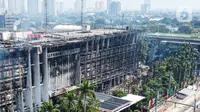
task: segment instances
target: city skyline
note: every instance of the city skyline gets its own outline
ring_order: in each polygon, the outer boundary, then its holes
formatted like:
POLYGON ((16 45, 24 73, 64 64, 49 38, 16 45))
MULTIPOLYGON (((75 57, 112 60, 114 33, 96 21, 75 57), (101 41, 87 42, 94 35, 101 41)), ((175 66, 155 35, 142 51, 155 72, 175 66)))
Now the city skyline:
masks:
MULTIPOLYGON (((177 0, 175 1, 171 0, 165 1, 167 0, 112 0, 115 1, 120 1, 121 3, 121 9, 122 11, 129 10, 129 11, 134 10, 138 10, 138 12, 141 8, 141 4, 150 3, 151 9, 151 10, 155 10, 157 9, 162 10, 160 9, 167 10, 175 10, 180 6, 187 6, 191 7, 194 11, 196 10, 200 10, 200 8, 198 5, 200 2, 197 0, 191 0, 190 2, 187 0, 177 0)), ((55 5, 51 5, 55 7, 56 8, 53 8, 55 12, 54 12, 56 16, 57 10, 56 12, 57 6, 56 4, 62 2, 64 7, 63 6, 63 11, 65 11, 69 9, 72 9, 77 10, 73 8, 76 0, 64 1, 66 0, 55 0, 55 5)), ((24 1, 24 5, 25 3, 26 5, 28 0, 22 0, 17 4, 5 4, 6 7, 13 6, 13 8, 8 8, 8 11, 14 11, 14 13, 24 12, 28 12, 28 5, 26 6, 25 4, 24 11, 22 6, 17 8, 16 5, 20 6, 19 5, 19 3, 24 1), (17 9, 18 10, 13 10, 13 9, 17 9)), ((95 9, 95 5, 96 1, 100 1, 98 0, 87 0, 87 3, 84 5, 87 7, 83 9, 87 10, 89 8, 95 9)), ((40 13, 42 12, 42 8, 41 3, 43 0, 38 0, 38 12, 40 13)), ((105 7, 107 7, 107 0, 102 0, 104 4, 105 7)), ((9 2, 13 0, 11 0, 6 1, 9 2)), ((3 1, 5 0, 0 0, 3 1)), ((52 4, 51 2, 50 4, 52 4)))
MULTIPOLYGON (((175 0, 177 1, 171 0, 151 0, 151 8, 152 10, 159 9, 165 9, 176 10, 177 7, 182 6, 187 6, 191 7, 195 10, 200 10, 199 4, 200 2, 199 0, 189 0, 191 1, 185 0, 175 0)), ((117 0, 120 1, 122 4, 122 10, 140 10, 141 6, 144 2, 143 0, 117 0)), ((65 10, 69 9, 73 9, 74 4, 75 0, 71 0, 66 2, 65 0, 60 0, 58 1, 63 1, 66 7, 65 6, 65 10)), ((95 6, 95 2, 98 0, 88 0, 87 4, 87 8, 94 8, 95 6)), ((103 0, 105 4, 106 7, 107 0, 103 0)))

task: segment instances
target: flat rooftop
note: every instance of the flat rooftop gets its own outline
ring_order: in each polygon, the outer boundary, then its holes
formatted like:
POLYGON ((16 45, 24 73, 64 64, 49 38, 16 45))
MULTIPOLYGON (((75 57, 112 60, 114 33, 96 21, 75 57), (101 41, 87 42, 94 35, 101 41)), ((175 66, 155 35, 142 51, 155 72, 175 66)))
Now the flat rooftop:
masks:
POLYGON ((111 96, 106 94, 101 93, 97 93, 97 91, 95 94, 97 98, 99 101, 100 106, 100 110, 106 112, 114 112, 119 110, 127 106, 130 106, 131 102, 131 101, 126 100, 118 98, 118 97, 111 96))
MULTIPOLYGON (((84 41, 91 39, 104 38, 111 37, 118 34, 122 34, 124 33, 131 32, 127 30, 113 29, 95 29, 85 33, 80 31, 57 33, 58 32, 54 32, 47 34, 43 34, 42 33, 41 38, 34 39, 28 38, 22 38, 18 40, 16 39, 17 40, 0 41, 3 45, 4 44, 8 43, 9 47, 9 48, 16 49, 28 49, 36 47, 47 46, 45 47, 56 46, 61 46, 66 44, 67 43, 74 43, 84 41)), ((133 32, 143 32, 143 30, 141 29, 134 29, 130 31, 133 32)))
POLYGON ((126 30, 112 29, 97 29, 93 30, 91 30, 91 31, 86 33, 79 31, 71 32, 67 32, 59 33, 61 32, 57 33, 52 33, 51 36, 58 36, 56 37, 60 36, 66 38, 74 38, 79 37, 77 38, 86 37, 99 36, 108 34, 119 33, 126 32, 126 30))
MULTIPOLYGON (((96 38, 103 38, 114 35, 118 34, 122 34, 130 31, 125 30, 113 29, 94 29, 96 30, 91 30, 91 31, 86 33, 79 31, 70 32, 56 33, 57 32, 46 34, 42 34, 41 38, 35 39, 30 39, 12 40, 6 41, 7 43, 11 43, 12 45, 11 49, 12 48, 21 48, 21 49, 34 47, 43 46, 48 46, 63 45, 67 43, 75 43, 77 42, 86 40, 96 38)), ((136 30, 134 31, 138 31, 140 30, 136 30)), ((4 43, 4 41, 1 42, 4 43)))

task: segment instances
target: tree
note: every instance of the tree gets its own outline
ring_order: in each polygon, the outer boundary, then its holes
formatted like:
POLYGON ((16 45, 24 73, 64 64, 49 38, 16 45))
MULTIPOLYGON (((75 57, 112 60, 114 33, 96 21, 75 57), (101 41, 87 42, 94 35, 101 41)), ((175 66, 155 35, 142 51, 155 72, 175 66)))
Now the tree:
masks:
POLYGON ((87 102, 88 102, 87 105, 87 112, 101 112, 99 109, 99 101, 96 99, 88 99, 87 102))
POLYGON ((77 111, 78 107, 77 109, 77 103, 76 105, 75 100, 79 99, 76 97, 76 95, 74 91, 66 93, 63 95, 65 96, 60 99, 59 100, 58 102, 60 111, 62 112, 66 112, 77 111))
POLYGON ((196 20, 192 21, 192 23, 195 29, 196 28, 200 28, 200 21, 196 20))
POLYGON ((134 112, 142 112, 139 110, 134 110, 134 112))
POLYGON ((93 99, 97 100, 96 99, 96 97, 94 91, 93 91, 96 87, 96 85, 92 84, 87 80, 85 80, 84 79, 83 84, 79 85, 79 89, 81 93, 81 97, 83 98, 84 110, 84 112, 86 112, 86 106, 87 104, 86 105, 87 99, 87 97, 93 99))
POLYGON ((100 18, 96 20, 95 19, 94 26, 96 28, 102 28, 106 23, 105 19, 101 18, 100 18))
POLYGON ((171 19, 166 17, 160 21, 162 22, 160 23, 163 23, 167 25, 170 25, 171 21, 171 19))
POLYGON ((39 111, 40 112, 60 112, 60 111, 57 107, 59 106, 54 106, 51 100, 48 102, 46 102, 42 103, 42 105, 39 111))
POLYGON ((127 93, 126 93, 120 89, 114 91, 113 90, 112 95, 118 97, 122 97, 127 95, 127 93))
POLYGON ((178 33, 191 34, 192 33, 192 29, 188 26, 180 26, 178 30, 180 32, 178 33))

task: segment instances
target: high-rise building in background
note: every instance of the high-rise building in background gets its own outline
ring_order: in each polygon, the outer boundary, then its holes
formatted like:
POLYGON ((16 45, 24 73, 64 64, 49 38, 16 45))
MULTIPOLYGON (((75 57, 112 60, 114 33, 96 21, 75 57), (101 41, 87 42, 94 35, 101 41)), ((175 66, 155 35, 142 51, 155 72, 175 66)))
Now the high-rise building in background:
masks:
POLYGON ((37 15, 39 13, 38 0, 28 0, 28 14, 31 16, 37 15))
POLYGON ((64 2, 60 2, 59 7, 60 8, 59 11, 61 13, 65 12, 64 11, 64 2))
POLYGON ((0 11, 2 12, 4 12, 9 9, 7 7, 6 4, 7 0, 0 0, 0 11))
POLYGON ((150 12, 150 7, 151 1, 149 0, 144 0, 144 2, 145 3, 141 4, 141 13, 145 13, 143 14, 148 13, 150 12))
MULTIPOLYGON (((74 11, 78 13, 82 12, 81 11, 81 5, 82 3, 81 2, 82 0, 76 0, 74 4, 74 11)), ((85 0, 83 0, 83 8, 83 12, 87 11, 85 10, 87 6, 86 7, 87 1, 85 0)))
POLYGON ((103 0, 99 0, 95 2, 95 11, 98 12, 103 12, 105 10, 104 5, 104 1, 103 0))
POLYGON ((20 14, 21 12, 21 5, 23 4, 22 1, 23 0, 14 0, 14 9, 13 13, 16 14, 20 14))
POLYGON ((8 12, 10 13, 19 14, 20 13, 20 9, 21 1, 19 0, 8 0, 8 12))
POLYGON ((109 13, 111 16, 115 16, 120 14, 121 12, 121 3, 118 1, 112 1, 109 6, 109 13))
POLYGON ((5 6, 6 4, 5 0, 1 0, 1 8, 4 9, 7 7, 5 6))
POLYGON ((25 13, 25 0, 0 0, 1 8, 2 10, 1 11, 5 12, 6 11, 11 14, 11 13, 16 14, 18 14, 23 13, 21 14, 25 13))
POLYGON ((56 6, 56 4, 55 0, 48 0, 47 7, 47 9, 48 15, 55 16, 57 15, 56 6))
POLYGON ((20 9, 20 13, 23 14, 26 12, 25 9, 25 0, 21 0, 20 9))
POLYGON ((44 15, 45 8, 44 5, 45 7, 45 1, 43 0, 44 1, 40 1, 41 7, 41 11, 44 15))
POLYGON ((14 11, 14 0, 8 0, 8 11, 9 13, 13 13, 14 11))
POLYGON ((112 0, 107 0, 107 12, 109 12, 109 8, 111 1, 112 0))
POLYGON ((76 12, 80 12, 81 10, 81 0, 76 0, 74 4, 74 11, 76 12))

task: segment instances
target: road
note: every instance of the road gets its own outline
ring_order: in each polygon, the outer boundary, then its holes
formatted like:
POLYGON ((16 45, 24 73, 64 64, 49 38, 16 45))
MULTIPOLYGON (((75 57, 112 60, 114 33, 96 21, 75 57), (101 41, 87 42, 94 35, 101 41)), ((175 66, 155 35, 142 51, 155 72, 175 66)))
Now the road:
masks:
MULTIPOLYGON (((191 107, 185 106, 178 104, 176 104, 169 102, 167 103, 165 104, 167 105, 164 105, 160 106, 160 107, 158 112, 193 112, 193 109, 195 108, 191 107)), ((200 90, 198 91, 194 91, 193 94, 192 94, 184 99, 183 100, 177 99, 169 100, 172 101, 177 102, 190 105, 194 105, 194 100, 196 95, 197 103, 198 104, 200 104, 200 90)), ((200 112, 200 109, 197 109, 196 112, 200 112)))

